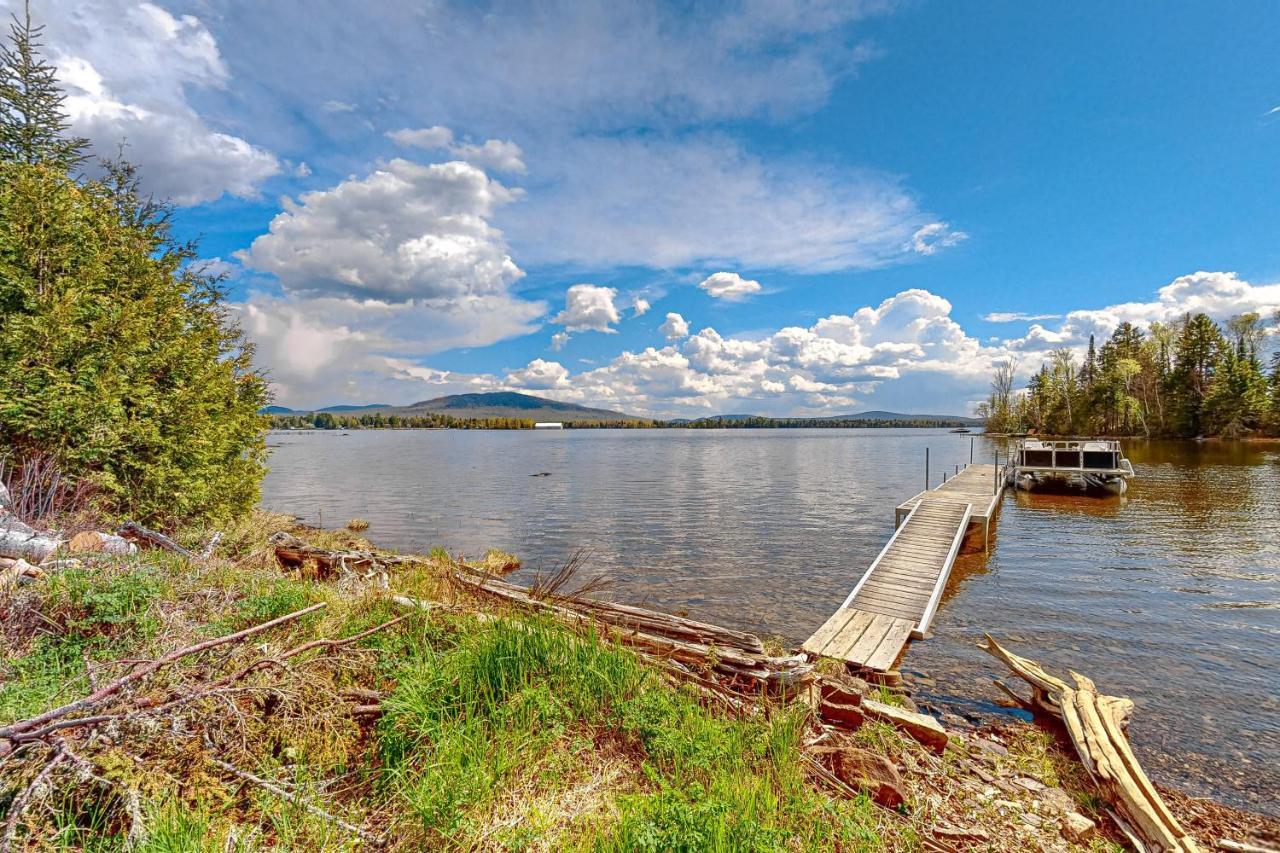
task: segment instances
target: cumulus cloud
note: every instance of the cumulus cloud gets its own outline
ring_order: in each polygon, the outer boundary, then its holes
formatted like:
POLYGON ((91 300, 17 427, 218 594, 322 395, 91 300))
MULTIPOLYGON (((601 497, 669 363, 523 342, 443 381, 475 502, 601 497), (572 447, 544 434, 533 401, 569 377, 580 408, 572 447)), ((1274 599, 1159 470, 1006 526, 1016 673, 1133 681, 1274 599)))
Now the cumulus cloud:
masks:
POLYGON ((477 347, 534 331, 547 310, 546 303, 519 298, 510 288, 523 274, 508 253, 503 233, 487 221, 495 209, 518 196, 474 166, 459 161, 427 165, 396 159, 363 177, 351 177, 328 189, 305 193, 297 201, 287 200, 268 230, 237 257, 247 266, 273 275, 280 291, 255 290, 239 308, 245 328, 256 343, 259 362, 268 368, 280 394, 296 405, 324 404, 325 388, 331 396, 352 376, 385 399, 404 399, 404 394, 388 397, 390 389, 414 387, 427 379, 407 369, 413 359, 459 347, 477 347))
POLYGON ((403 129, 390 132, 386 135, 400 145, 417 147, 429 150, 442 150, 459 159, 487 169, 523 174, 526 170, 521 149, 517 144, 508 140, 490 139, 482 143, 456 142, 452 130, 441 125, 418 129, 403 129))
POLYGON ((509 372, 507 376, 507 384, 514 387, 533 390, 550 390, 569 386, 569 370, 559 363, 538 358, 531 361, 523 368, 509 372))
POLYGON ((679 313, 669 312, 666 316, 666 320, 658 329, 668 341, 678 340, 688 336, 689 332, 689 324, 679 313))
POLYGON ((669 338, 666 346, 622 353, 608 363, 570 376, 555 389, 555 396, 658 416, 746 410, 766 414, 843 414, 872 406, 914 413, 925 410, 964 412, 985 395, 994 363, 1012 356, 1031 372, 1048 351, 1059 346, 1083 348, 1091 331, 1105 340, 1123 320, 1139 324, 1175 321, 1188 312, 1202 311, 1219 320, 1254 310, 1267 315, 1280 308, 1280 284, 1253 285, 1227 272, 1201 272, 1179 278, 1157 291, 1155 300, 1072 311, 1052 328, 1033 321, 1023 338, 982 342, 966 332, 952 316, 952 304, 940 295, 921 289, 904 290, 877 304, 826 316, 807 326, 788 326, 762 336, 727 336, 707 327, 691 335, 681 316, 671 313, 661 331, 669 338))
POLYGON ((646 299, 642 297, 635 297, 632 302, 633 316, 638 317, 643 315, 649 311, 651 307, 651 303, 646 299))
POLYGON ((618 291, 613 288, 584 283, 571 286, 566 293, 564 310, 552 318, 552 322, 563 325, 567 331, 596 331, 610 333, 616 332, 610 325, 620 322, 620 314, 614 303, 618 291))
POLYGON ((496 209, 519 196, 474 166, 460 162, 424 165, 397 158, 364 178, 349 178, 332 188, 303 194, 298 202, 285 199, 284 210, 272 220, 267 233, 255 239, 241 259, 249 266, 275 275, 287 291, 314 294, 334 294, 399 302, 417 299, 449 299, 465 296, 506 294, 508 286, 524 274, 509 256, 503 234, 487 221, 496 209))
POLYGON ((729 272, 717 272, 704 279, 698 286, 714 298, 735 301, 741 300, 752 294, 760 292, 762 288, 758 281, 741 278, 740 274, 729 272))
POLYGON ((1036 314, 1017 312, 990 312, 982 318, 987 322, 998 323, 1021 322, 1026 322, 1050 319, 1059 319, 1063 315, 1050 313, 1036 314))
MULTIPOLYGON (((54 0, 35 8, 36 23, 46 25, 44 44, 67 96, 64 105, 73 133, 89 138, 96 156, 114 156, 120 144, 127 143, 126 157, 140 165, 145 189, 183 205, 213 200, 226 193, 243 197, 255 197, 262 182, 282 170, 275 155, 238 135, 212 126, 191 104, 192 93, 225 90, 231 79, 217 42, 203 20, 193 15, 174 15, 152 3, 131 0, 54 0)), ((0 5, 5 12, 20 11, 20 4, 8 0, 0 5)))
POLYGON ((1053 328, 1034 322, 1024 335, 1003 342, 1008 349, 1038 354, 1057 347, 1083 348, 1091 335, 1101 340, 1109 337, 1123 321, 1145 327, 1154 322, 1169 323, 1177 320, 1187 313, 1204 313, 1216 320, 1223 321, 1235 315, 1256 311, 1265 315, 1280 309, 1280 283, 1256 285, 1243 280, 1234 272, 1200 271, 1177 278, 1158 290, 1154 301, 1120 303, 1096 309, 1083 309, 1070 312, 1053 328))
POLYGON ((951 229, 947 222, 932 222, 921 227, 912 235, 910 249, 919 254, 928 256, 936 253, 942 249, 953 246, 969 237, 965 232, 951 229))
POLYGON ((563 349, 570 339, 570 335, 566 332, 556 332, 551 337, 549 347, 552 351, 557 352, 563 349))

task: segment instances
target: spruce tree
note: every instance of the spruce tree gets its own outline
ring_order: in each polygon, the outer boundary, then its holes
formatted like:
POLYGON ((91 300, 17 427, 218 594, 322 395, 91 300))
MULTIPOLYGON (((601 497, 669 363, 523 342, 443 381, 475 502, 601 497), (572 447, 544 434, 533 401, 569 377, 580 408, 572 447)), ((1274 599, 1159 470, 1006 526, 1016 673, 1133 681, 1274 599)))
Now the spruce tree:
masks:
POLYGON ((48 165, 64 173, 69 172, 85 159, 88 139, 66 135, 70 126, 63 108, 65 96, 58 86, 55 69, 38 54, 43 26, 33 26, 28 2, 21 17, 12 15, 9 44, 0 47, 0 158, 9 162, 48 165))
POLYGON ((225 521, 255 505, 263 469, 265 420, 257 411, 267 402, 266 379, 252 367, 252 350, 230 318, 221 281, 200 272, 194 247, 173 238, 168 207, 140 195, 134 168, 124 163, 105 164, 106 180, 72 177, 84 142, 63 137, 67 124, 48 66, 34 53, 38 43, 28 20, 14 24, 11 46, 0 53, 0 306, 0 451, 14 460, 52 457, 62 474, 89 486, 102 512, 167 527, 186 521, 225 521))

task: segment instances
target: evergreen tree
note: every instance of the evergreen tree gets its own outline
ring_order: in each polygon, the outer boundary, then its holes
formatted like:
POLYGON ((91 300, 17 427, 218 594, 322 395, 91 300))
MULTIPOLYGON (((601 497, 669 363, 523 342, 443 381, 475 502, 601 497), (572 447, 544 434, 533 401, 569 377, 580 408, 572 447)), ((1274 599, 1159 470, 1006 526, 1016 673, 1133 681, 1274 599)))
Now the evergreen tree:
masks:
POLYGON ((58 86, 54 68, 39 55, 40 41, 43 26, 33 26, 28 2, 21 18, 13 14, 10 29, 10 43, 0 48, 0 160, 30 164, 46 164, 62 172, 69 172, 85 158, 86 139, 65 135, 70 126, 62 108, 65 97, 58 86))
POLYGON ((266 382, 251 366, 251 348, 228 317, 221 280, 198 272, 194 248, 172 238, 168 207, 139 196, 135 171, 126 164, 107 164, 107 180, 76 180, 69 172, 79 160, 82 142, 61 137, 66 125, 45 64, 35 55, 37 30, 27 22, 15 24, 12 45, 0 55, 0 329, 0 443, 21 459, 50 454, 63 472, 95 487, 102 511, 163 525, 185 520, 224 520, 248 510, 256 503, 263 469, 265 419, 256 413, 267 401, 266 382))
POLYGON ((1222 357, 1225 342, 1219 328, 1207 315, 1201 313, 1186 319, 1175 346, 1174 365, 1170 375, 1172 391, 1178 413, 1178 431, 1185 436, 1202 435, 1205 427, 1205 403, 1211 394, 1216 371, 1222 357))

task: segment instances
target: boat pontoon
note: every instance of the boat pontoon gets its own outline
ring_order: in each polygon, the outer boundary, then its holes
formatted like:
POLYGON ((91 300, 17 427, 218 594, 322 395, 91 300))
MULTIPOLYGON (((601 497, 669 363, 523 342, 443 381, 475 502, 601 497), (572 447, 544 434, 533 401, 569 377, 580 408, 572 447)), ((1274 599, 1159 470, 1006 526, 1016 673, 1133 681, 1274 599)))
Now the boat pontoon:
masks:
POLYGON ((1127 481, 1134 476, 1132 465, 1124 456, 1118 441, 1106 440, 1073 440, 1051 441, 1026 439, 1020 442, 1010 461, 1008 475, 1010 485, 1029 491, 1055 482, 1076 483, 1090 489, 1097 489, 1120 495, 1127 490, 1127 481))

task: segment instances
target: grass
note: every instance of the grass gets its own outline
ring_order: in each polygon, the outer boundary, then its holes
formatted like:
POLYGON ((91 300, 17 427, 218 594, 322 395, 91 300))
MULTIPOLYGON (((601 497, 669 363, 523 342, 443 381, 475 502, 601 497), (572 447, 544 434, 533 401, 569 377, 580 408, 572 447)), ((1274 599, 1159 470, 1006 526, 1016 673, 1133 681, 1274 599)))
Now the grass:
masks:
POLYGON ((379 757, 385 766, 384 785, 412 816, 425 846, 468 850, 498 836, 515 849, 533 845, 602 850, 747 850, 880 848, 873 808, 868 802, 838 803, 812 791, 800 768, 803 712, 782 710, 768 719, 731 720, 714 714, 683 690, 674 689, 629 652, 537 619, 504 619, 481 625, 448 648, 429 643, 400 671, 378 732, 379 757), (511 791, 581 791, 598 763, 628 755, 640 770, 607 791, 590 791, 595 801, 570 809, 569 819, 527 813, 518 826, 504 826, 502 805, 511 791))

